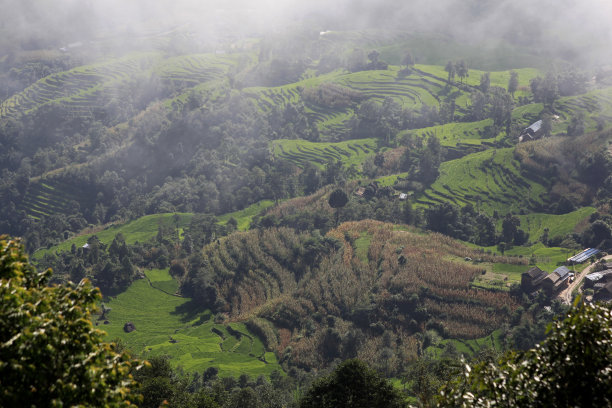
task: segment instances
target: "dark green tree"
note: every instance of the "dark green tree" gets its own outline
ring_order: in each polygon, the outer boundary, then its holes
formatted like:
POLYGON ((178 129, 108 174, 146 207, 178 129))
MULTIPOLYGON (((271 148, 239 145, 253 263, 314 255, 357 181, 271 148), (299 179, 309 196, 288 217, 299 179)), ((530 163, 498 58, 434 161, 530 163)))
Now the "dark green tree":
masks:
POLYGON ((515 71, 510 71, 510 76, 507 89, 508 93, 514 98, 514 95, 518 88, 519 81, 518 80, 518 73, 515 71))
POLYGON ((95 330, 89 318, 100 298, 100 293, 85 280, 77 285, 72 284, 48 286, 51 270, 39 273, 29 264, 20 241, 0 236, 0 347, 0 406, 7 407, 30 406, 127 406, 136 399, 133 392, 135 385, 129 371, 139 364, 126 354, 116 351, 115 344, 103 343, 103 332, 95 330))
POLYGON ((338 224, 340 208, 344 207, 348 201, 348 197, 346 193, 341 189, 336 189, 331 193, 329 198, 328 203, 332 208, 336 209, 336 225, 338 224))
POLYGON ((383 378, 375 371, 359 360, 354 359, 344 361, 329 375, 316 381, 306 393, 300 404, 300 408, 390 408, 406 406, 400 394, 389 381, 383 378))

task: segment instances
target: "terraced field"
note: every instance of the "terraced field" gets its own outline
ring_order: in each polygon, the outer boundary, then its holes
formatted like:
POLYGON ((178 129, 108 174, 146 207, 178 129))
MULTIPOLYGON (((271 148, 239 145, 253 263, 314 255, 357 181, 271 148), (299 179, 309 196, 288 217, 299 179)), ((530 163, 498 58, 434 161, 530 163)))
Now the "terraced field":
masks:
POLYGON ((180 88, 192 87, 200 83, 224 78, 230 68, 235 65, 234 59, 228 56, 221 56, 213 54, 191 54, 166 59, 155 66, 154 71, 162 80, 167 81, 180 88))
POLYGON ((82 66, 66 71, 50 75, 38 81, 21 92, 10 97, 0 105, 0 117, 14 117, 31 111, 43 105, 53 102, 57 102, 69 108, 73 115, 77 116, 89 112, 93 109, 101 107, 104 102, 115 95, 121 83, 150 66, 160 55, 155 53, 138 53, 121 58, 86 66, 82 66))
POLYGON ((272 142, 272 148, 275 156, 285 159, 290 160, 300 166, 304 166, 309 163, 313 164, 320 167, 324 166, 327 162, 339 160, 346 166, 354 165, 359 166, 366 157, 376 152, 376 139, 361 139, 335 143, 317 143, 301 140, 290 140, 282 139, 272 142))
POLYGON ((75 191, 74 187, 62 182, 55 180, 44 180, 37 183, 34 183, 29 186, 24 198, 20 204, 18 209, 23 210, 31 217, 35 219, 52 214, 58 213, 63 214, 70 214, 73 210, 75 206, 93 206, 94 201, 94 197, 89 196, 81 191, 75 191))
POLYGON ((490 144, 496 140, 496 138, 486 138, 486 128, 493 125, 492 119, 482 120, 484 121, 472 122, 459 122, 413 130, 404 131, 397 136, 400 138, 406 134, 411 134, 422 137, 427 138, 431 136, 435 136, 439 139, 442 146, 454 148, 466 148, 490 144))
POLYGON ((169 355, 172 366, 181 366, 187 373, 202 372, 209 367, 218 367, 220 377, 232 376, 236 377, 244 373, 254 378, 260 375, 269 375, 276 370, 283 370, 277 363, 274 353, 266 352, 261 341, 241 323, 217 324, 209 311, 195 312, 192 308, 189 299, 171 295, 159 288, 171 288, 177 285, 166 270, 145 271, 147 278, 136 281, 123 293, 112 299, 106 299, 106 306, 112 310, 106 313, 106 325, 102 319, 97 322, 99 328, 107 332, 107 340, 121 339, 130 349, 146 358, 150 356, 169 355), (127 334, 123 329, 125 322, 132 322, 137 330, 127 334))
POLYGON ((580 111, 584 112, 586 116, 587 131, 595 130, 596 126, 595 119, 600 118, 609 123, 612 119, 612 87, 608 88, 592 91, 582 95, 571 97, 560 98, 556 104, 556 110, 562 119, 568 119, 573 115, 580 111))
POLYGON ((496 210, 502 215, 511 211, 517 213, 525 209, 530 209, 542 202, 542 197, 547 191, 546 187, 521 175, 518 162, 513 158, 513 149, 509 148, 471 154, 460 159, 449 161, 442 164, 440 168, 440 175, 430 188, 418 197, 417 204, 428 206, 448 202, 462 206, 470 202, 477 210, 492 214, 496 210))

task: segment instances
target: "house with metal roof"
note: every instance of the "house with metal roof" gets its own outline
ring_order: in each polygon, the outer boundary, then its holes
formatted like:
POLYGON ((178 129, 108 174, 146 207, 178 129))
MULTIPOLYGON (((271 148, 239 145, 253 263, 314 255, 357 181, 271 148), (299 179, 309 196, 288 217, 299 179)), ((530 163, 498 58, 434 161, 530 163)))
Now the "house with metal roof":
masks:
POLYGON ((588 274, 585 278, 584 285, 585 288, 593 288, 597 284, 602 284, 600 283, 606 284, 612 281, 612 270, 608 269, 607 270, 599 271, 588 274))
POLYGON ((538 120, 522 131, 519 136, 519 142, 534 140, 538 138, 542 135, 542 126, 543 120, 538 120))
POLYGON ((567 262, 576 263, 580 263, 584 262, 590 258, 591 257, 596 255, 600 252, 602 252, 598 249, 594 248, 587 248, 581 252, 567 259, 567 262))

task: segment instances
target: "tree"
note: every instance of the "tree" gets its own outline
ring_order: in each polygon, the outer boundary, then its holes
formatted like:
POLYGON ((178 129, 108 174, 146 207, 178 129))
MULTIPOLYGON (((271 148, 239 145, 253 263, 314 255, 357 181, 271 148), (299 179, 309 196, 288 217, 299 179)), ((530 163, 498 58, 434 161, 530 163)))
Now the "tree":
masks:
POLYGON ((347 194, 341 189, 335 189, 330 195, 328 202, 330 206, 336 210, 336 225, 338 224, 339 214, 339 209, 347 204, 348 200, 347 194))
POLYGON ((508 84, 508 93, 511 94, 512 98, 514 98, 514 95, 518 88, 519 81, 518 80, 518 73, 515 71, 510 71, 510 76, 508 84))
POLYGON ((86 279, 77 284, 47 286, 52 273, 50 269, 39 273, 29 264, 20 241, 0 235, 0 341, 0 406, 128 406, 135 398, 132 392, 135 386, 129 371, 134 367, 140 368, 137 362, 124 353, 116 351, 116 345, 102 342, 103 332, 93 328, 90 317, 101 297, 99 292, 86 279))
POLYGON ((453 81, 456 73, 456 68, 455 64, 451 61, 448 61, 445 67, 445 71, 448 72, 448 81, 449 83, 453 81))
POLYGON ((469 77, 469 71, 467 63, 464 60, 460 60, 456 68, 457 74, 459 77, 462 83, 465 78, 469 77))
POLYGON ((481 75, 479 88, 481 92, 485 93, 485 95, 488 91, 490 87, 490 72, 486 72, 481 75))
POLYGON ((565 319, 554 322, 547 338, 539 345, 523 354, 510 352, 498 364, 482 363, 474 367, 466 366, 463 374, 451 385, 444 389, 439 402, 441 407, 595 407, 612 406, 612 314, 609 306, 575 303, 565 319))
POLYGON ((393 385, 361 361, 354 359, 344 361, 329 375, 316 381, 301 400, 300 408, 341 408, 345 407, 358 408, 382 408, 405 407, 406 405, 398 391, 394 389, 393 385))

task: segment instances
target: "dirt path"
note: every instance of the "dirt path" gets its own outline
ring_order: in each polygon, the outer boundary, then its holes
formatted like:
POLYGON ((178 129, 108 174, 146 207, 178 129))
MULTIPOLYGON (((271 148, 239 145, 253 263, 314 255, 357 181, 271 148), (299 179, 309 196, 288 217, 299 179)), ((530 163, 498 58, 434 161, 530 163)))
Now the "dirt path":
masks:
MULTIPOLYGON (((582 272, 575 276, 574 282, 570 284, 567 288, 559 293, 558 297, 566 304, 570 305, 572 300, 572 293, 574 289, 578 287, 586 275, 592 272, 593 268, 594 268, 595 264, 591 264, 585 268, 582 272)), ((607 256, 602 259, 607 260, 612 259, 612 256, 607 256)))

